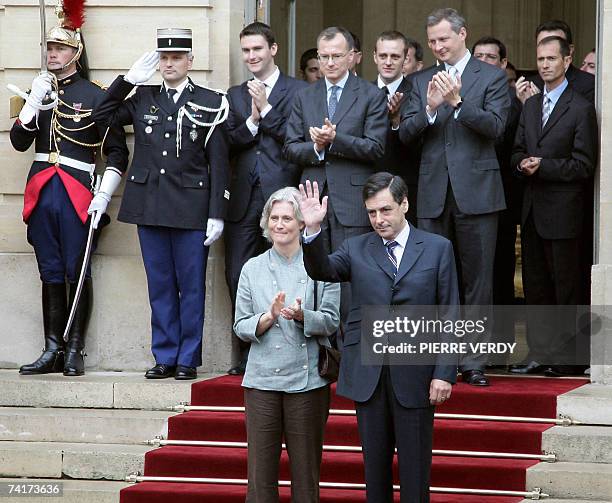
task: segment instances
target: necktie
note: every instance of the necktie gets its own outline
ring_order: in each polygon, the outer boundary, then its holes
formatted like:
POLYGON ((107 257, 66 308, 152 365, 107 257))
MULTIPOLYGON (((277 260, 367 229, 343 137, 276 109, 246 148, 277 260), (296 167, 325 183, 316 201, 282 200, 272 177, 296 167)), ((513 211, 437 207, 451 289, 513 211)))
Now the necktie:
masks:
POLYGON ((549 118, 552 111, 552 100, 547 96, 545 96, 544 99, 542 111, 542 128, 544 128, 549 118))
POLYGON ((450 66, 448 70, 448 72, 455 82, 457 81, 457 74, 459 73, 456 67, 452 66, 450 66))
POLYGON ((397 259, 394 252, 394 248, 398 246, 400 244, 395 241, 388 241, 385 245, 388 257, 394 266, 397 271, 398 267, 397 259))
POLYGON ((339 86, 332 86, 331 88, 331 92, 328 105, 328 116, 330 121, 332 121, 334 114, 335 114, 338 102, 337 93, 339 86))
POLYGON ((168 102, 171 106, 175 104, 174 97, 177 93, 177 90, 175 89, 167 89, 166 93, 168 101, 168 102))

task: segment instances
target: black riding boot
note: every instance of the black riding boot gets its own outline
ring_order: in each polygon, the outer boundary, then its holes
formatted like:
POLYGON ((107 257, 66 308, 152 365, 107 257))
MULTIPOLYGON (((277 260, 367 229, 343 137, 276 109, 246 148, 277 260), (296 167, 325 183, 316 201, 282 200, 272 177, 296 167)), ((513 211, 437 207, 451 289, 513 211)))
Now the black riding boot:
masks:
POLYGON ((64 347, 63 334, 67 321, 66 286, 64 283, 58 284, 42 283, 42 290, 43 325, 44 329, 45 347, 42 354, 35 362, 21 367, 19 373, 23 375, 43 374, 61 372, 63 371, 64 361, 64 347))
MULTIPOLYGON (((68 337, 66 344, 66 353, 63 374, 66 376, 79 376, 84 374, 84 353, 86 333, 91 311, 92 299, 92 284, 91 279, 86 279, 83 284, 83 288, 68 337)), ((77 285, 75 284, 70 284, 70 305, 72 305, 77 285)))

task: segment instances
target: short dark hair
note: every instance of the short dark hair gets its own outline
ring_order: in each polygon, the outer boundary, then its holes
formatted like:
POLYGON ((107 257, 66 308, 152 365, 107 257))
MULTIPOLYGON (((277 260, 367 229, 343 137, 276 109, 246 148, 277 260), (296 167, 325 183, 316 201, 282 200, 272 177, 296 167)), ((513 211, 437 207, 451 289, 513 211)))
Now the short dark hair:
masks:
POLYGON ((349 50, 355 49, 355 42, 350 32, 346 29, 340 26, 332 26, 324 29, 320 32, 316 39, 317 45, 321 39, 326 40, 330 40, 339 34, 343 36, 347 42, 349 50))
POLYGON ((557 41, 559 43, 561 55, 564 57, 570 56, 571 52, 570 46, 566 39, 558 36, 550 36, 546 37, 539 42, 537 46, 538 47, 557 41))
POLYGON ((381 33, 376 40, 375 49, 376 53, 376 44, 380 41, 392 41, 399 40, 403 42, 404 48, 404 55, 406 55, 409 47, 407 39, 404 34, 396 30, 388 30, 381 33))
POLYGON ((467 26, 465 18, 459 14, 458 10, 451 8, 441 8, 435 10, 427 17, 426 28, 438 25, 441 22, 445 20, 449 22, 453 31, 456 33, 460 32, 461 28, 467 28, 467 26))
POLYGON ((474 43, 472 50, 472 54, 476 53, 475 52, 475 48, 480 45, 495 45, 498 47, 500 60, 507 59, 507 50, 505 45, 499 39, 489 36, 484 36, 474 43))
POLYGON ((514 71, 516 74, 517 72, 516 67, 509 61, 508 61, 506 66, 506 70, 507 69, 514 71))
POLYGON ((417 61, 422 62, 424 57, 422 45, 416 40, 412 38, 408 37, 406 37, 408 48, 413 48, 415 52, 415 57, 417 61))
POLYGON ((395 202, 401 204, 403 200, 408 198, 408 187, 402 178, 387 172, 377 172, 369 177, 366 181, 362 191, 362 197, 364 202, 372 197, 379 192, 388 188, 390 191, 395 202))
POLYGON ((560 30, 564 32, 565 38, 570 45, 573 44, 572 32, 570 27, 565 21, 559 20, 551 20, 541 23, 536 29, 535 36, 536 40, 538 36, 542 31, 555 31, 560 30))
POLYGON ((270 48, 274 43, 276 43, 274 34, 270 27, 266 24, 261 22, 253 22, 242 29, 239 35, 240 40, 241 39, 246 36, 259 35, 263 36, 266 40, 270 48))
POLYGON ((308 61, 312 59, 317 59, 318 57, 317 49, 316 48, 312 48, 307 50, 301 55, 300 60, 300 68, 303 73, 308 65, 308 61))

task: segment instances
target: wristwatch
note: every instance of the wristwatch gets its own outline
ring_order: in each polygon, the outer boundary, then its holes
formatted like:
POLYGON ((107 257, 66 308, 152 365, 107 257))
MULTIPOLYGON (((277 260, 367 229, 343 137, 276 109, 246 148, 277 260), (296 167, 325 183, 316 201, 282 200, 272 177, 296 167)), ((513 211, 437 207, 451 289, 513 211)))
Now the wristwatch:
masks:
POLYGON ((461 107, 463 102, 462 101, 461 99, 455 106, 454 108, 456 111, 460 110, 461 107))

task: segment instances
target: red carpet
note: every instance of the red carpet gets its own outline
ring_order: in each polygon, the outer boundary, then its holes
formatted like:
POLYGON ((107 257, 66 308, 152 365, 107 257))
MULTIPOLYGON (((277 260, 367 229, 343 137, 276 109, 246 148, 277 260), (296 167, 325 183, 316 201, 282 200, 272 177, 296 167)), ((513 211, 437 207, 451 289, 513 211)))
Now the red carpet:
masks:
MULTIPOLYGON (((490 388, 475 388, 461 383, 453 388, 453 395, 446 405, 437 409, 438 413, 478 414, 554 418, 556 414, 556 397, 587 382, 583 379, 549 379, 494 377, 490 388)), ((434 431, 434 449, 540 454, 541 450, 541 434, 551 425, 508 422, 436 419, 434 431)), ((147 453, 145 461, 145 476, 231 478, 246 479, 246 448, 166 446, 147 453)), ((525 470, 538 461, 510 459, 434 456, 431 485, 435 487, 448 487, 525 491, 525 470)), ((246 488, 242 486, 145 482, 124 489, 121 493, 121 503, 153 503, 172 500, 176 503, 225 503, 244 502, 246 488)), ((246 442, 246 434, 243 413, 192 411, 172 417, 169 421, 169 440, 206 440, 246 442)), ((242 406, 241 378, 225 376, 192 385, 192 405, 242 406)), ((320 479, 325 482, 364 483, 361 453, 324 452, 320 479)), ((359 445, 355 416, 330 416, 326 430, 326 445, 359 445)), ((518 503, 524 498, 443 494, 433 493, 431 503, 518 503)), ((365 491, 321 489, 321 501, 326 503, 365 502, 365 491)), ((332 409, 353 409, 353 403, 333 394, 332 409)), ((283 452, 279 476, 280 480, 290 480, 288 457, 283 452)), ((281 488, 281 502, 290 502, 290 488, 281 488)))

